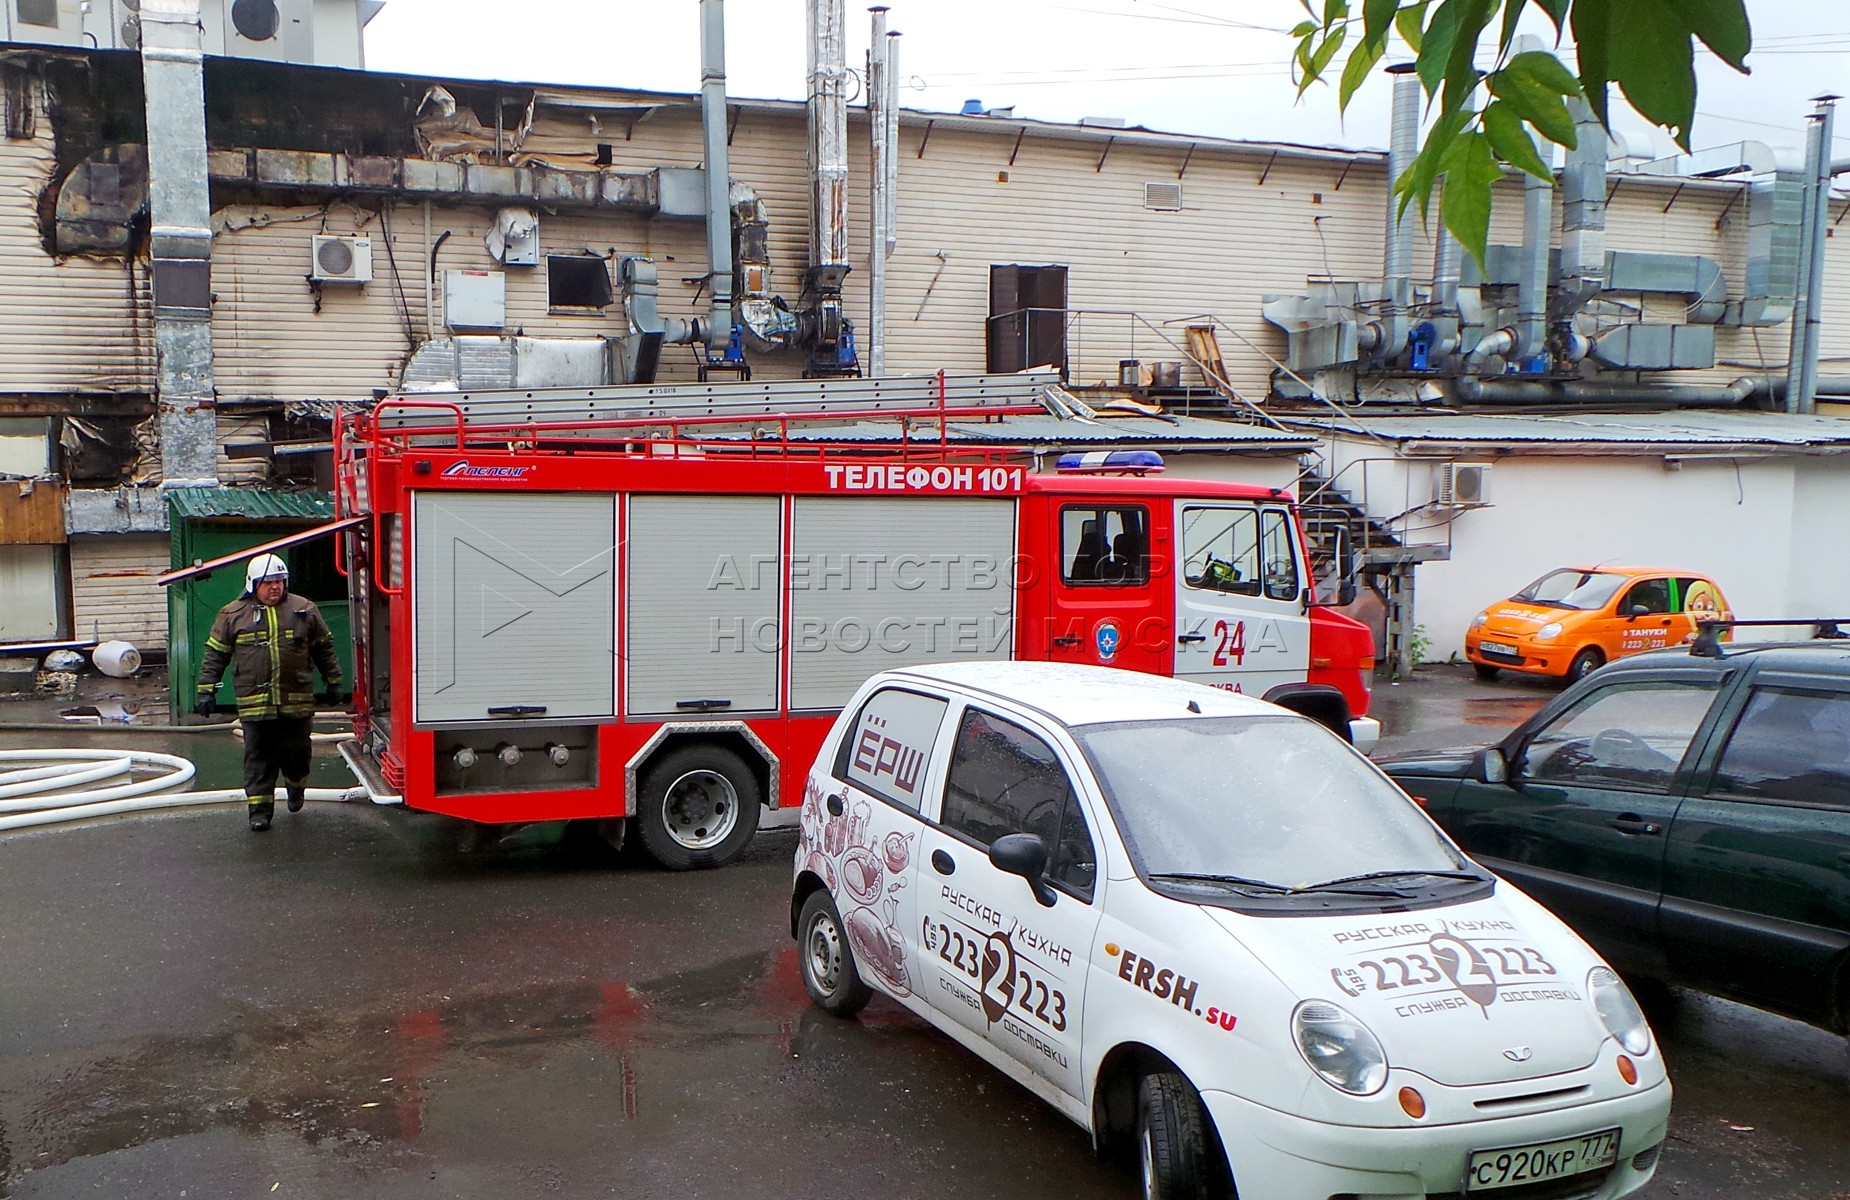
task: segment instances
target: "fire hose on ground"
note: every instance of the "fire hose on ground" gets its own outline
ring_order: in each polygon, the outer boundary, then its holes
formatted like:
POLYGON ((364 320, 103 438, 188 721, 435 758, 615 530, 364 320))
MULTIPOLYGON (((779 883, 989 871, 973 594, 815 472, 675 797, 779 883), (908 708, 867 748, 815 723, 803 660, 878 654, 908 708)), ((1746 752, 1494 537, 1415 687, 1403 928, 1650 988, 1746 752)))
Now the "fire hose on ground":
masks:
MULTIPOLYGON (((179 756, 151 751, 89 748, 0 750, 0 832, 127 813, 193 806, 247 802, 242 788, 195 791, 180 790, 195 777, 195 765, 179 756)), ((313 801, 343 802, 367 799, 364 788, 307 788, 306 798, 313 801)))

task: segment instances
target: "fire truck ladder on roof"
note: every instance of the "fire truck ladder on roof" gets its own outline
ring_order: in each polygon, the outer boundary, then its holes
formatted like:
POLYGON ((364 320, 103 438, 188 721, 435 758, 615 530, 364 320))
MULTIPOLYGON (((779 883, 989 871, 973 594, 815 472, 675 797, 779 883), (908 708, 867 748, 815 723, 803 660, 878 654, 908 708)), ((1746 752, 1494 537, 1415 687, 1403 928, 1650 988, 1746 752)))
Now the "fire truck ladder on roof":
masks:
POLYGON ((373 412, 373 427, 383 435, 540 431, 594 435, 602 431, 712 431, 717 427, 891 420, 897 418, 931 421, 973 420, 1010 415, 1045 415, 1091 422, 1093 409, 1061 388, 1057 371, 1033 371, 1009 374, 796 380, 459 392, 407 392, 381 399, 373 412))

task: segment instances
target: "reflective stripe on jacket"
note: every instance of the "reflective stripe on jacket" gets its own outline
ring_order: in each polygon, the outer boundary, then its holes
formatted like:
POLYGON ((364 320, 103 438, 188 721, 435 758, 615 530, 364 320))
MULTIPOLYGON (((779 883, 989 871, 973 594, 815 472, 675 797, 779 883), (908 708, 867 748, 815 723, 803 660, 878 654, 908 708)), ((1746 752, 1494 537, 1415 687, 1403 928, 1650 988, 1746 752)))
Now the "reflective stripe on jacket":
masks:
POLYGON ((220 609, 207 640, 198 685, 200 695, 215 692, 229 662, 239 718, 248 720, 308 716, 315 712, 313 673, 318 667, 329 691, 339 690, 342 680, 331 632, 313 601, 288 593, 277 606, 264 605, 253 596, 242 597, 220 609))

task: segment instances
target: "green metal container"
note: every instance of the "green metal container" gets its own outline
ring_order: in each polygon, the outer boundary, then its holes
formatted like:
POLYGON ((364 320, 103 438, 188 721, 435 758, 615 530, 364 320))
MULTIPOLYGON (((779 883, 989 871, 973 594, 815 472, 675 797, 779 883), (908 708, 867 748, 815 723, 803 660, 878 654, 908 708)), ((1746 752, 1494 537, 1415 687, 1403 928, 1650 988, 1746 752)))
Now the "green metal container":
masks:
MULTIPOLYGON (((176 569, 237 553, 334 520, 332 497, 322 492, 282 492, 266 488, 178 488, 167 492, 172 567, 176 569)), ((200 664, 213 621, 221 607, 244 594, 245 564, 238 563, 210 574, 176 583, 168 588, 170 702, 176 719, 191 711, 200 664)), ((280 552, 290 569, 290 591, 315 601, 334 636, 337 656, 347 681, 353 680, 351 628, 345 578, 334 568, 335 539, 321 538, 280 552)), ((222 708, 236 707, 228 674, 216 696, 222 708)))

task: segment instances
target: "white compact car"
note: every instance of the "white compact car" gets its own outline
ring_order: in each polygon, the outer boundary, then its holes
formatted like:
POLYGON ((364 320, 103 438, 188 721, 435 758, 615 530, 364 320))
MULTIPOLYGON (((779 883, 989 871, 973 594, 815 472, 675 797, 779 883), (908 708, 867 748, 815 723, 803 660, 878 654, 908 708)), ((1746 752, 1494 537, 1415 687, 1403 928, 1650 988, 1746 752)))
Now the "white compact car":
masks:
POLYGON ((847 1017, 879 990, 914 1011, 1091 1131, 1098 1148, 1140 1161, 1145 1196, 1394 1200, 1478 1194, 1509 1200, 1604 1200, 1633 1193, 1651 1179, 1665 1134, 1672 1090, 1647 1022, 1619 978, 1557 918, 1465 857, 1391 780, 1318 723, 1257 700, 1190 683, 1112 669, 1045 663, 971 663, 883 672, 866 683, 836 723, 807 781, 791 908, 805 984, 819 1007, 847 1017))

